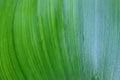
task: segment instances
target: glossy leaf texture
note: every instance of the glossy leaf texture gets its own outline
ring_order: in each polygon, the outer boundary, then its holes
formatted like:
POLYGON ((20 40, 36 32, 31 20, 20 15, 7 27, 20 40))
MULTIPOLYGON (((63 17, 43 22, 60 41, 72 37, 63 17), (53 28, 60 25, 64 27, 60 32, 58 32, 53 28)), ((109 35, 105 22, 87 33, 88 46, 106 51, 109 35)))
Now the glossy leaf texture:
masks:
POLYGON ((120 0, 0 0, 0 80, 120 80, 120 0))

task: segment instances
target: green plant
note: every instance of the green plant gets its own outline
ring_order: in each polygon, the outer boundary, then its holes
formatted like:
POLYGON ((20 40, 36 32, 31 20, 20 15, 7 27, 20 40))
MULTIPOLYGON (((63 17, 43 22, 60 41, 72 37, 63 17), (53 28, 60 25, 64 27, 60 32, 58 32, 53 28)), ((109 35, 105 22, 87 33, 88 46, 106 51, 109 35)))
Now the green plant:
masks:
POLYGON ((120 5, 120 0, 0 0, 0 80, 119 80, 120 78, 120 49, 119 51, 120 45, 120 5))

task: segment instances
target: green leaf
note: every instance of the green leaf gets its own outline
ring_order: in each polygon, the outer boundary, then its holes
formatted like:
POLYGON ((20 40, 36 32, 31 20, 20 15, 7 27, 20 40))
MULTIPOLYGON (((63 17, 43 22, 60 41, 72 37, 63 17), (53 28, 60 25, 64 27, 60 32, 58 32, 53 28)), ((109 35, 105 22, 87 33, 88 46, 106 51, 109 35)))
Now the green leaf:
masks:
POLYGON ((0 0, 0 80, 119 80, 120 78, 120 20, 120 0, 0 0))

